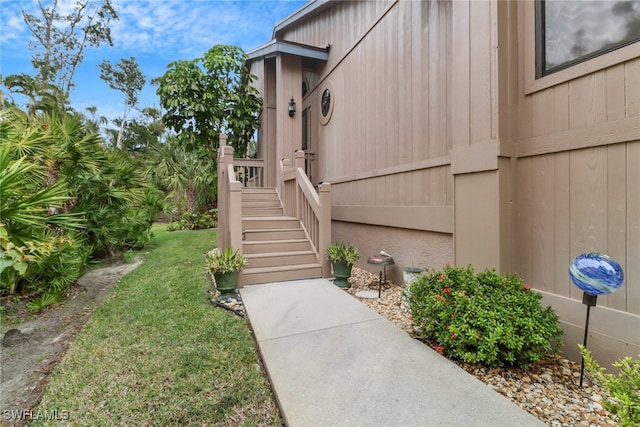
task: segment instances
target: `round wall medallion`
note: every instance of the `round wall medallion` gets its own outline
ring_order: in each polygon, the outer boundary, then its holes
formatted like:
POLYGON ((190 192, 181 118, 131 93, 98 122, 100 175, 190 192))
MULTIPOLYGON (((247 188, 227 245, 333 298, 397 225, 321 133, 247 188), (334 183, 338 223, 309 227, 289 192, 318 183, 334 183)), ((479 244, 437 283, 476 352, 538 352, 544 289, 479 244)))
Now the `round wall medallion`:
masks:
POLYGON ((325 89, 322 95, 321 102, 321 109, 322 115, 326 117, 328 114, 330 109, 331 101, 331 93, 329 89, 325 89))
POLYGON ((321 125, 326 125, 329 121, 332 115, 333 110, 335 105, 335 91, 332 83, 328 81, 322 87, 320 93, 320 121, 321 125))

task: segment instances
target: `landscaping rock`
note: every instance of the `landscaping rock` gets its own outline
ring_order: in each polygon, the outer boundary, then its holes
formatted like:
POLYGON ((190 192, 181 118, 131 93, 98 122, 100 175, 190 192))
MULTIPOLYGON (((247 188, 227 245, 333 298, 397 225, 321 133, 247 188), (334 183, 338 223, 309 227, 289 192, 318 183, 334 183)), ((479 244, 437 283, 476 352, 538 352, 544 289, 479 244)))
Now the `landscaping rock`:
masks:
POLYGON ((2 345, 5 347, 10 347, 22 343, 24 340, 24 334, 18 329, 10 329, 3 335, 2 345))

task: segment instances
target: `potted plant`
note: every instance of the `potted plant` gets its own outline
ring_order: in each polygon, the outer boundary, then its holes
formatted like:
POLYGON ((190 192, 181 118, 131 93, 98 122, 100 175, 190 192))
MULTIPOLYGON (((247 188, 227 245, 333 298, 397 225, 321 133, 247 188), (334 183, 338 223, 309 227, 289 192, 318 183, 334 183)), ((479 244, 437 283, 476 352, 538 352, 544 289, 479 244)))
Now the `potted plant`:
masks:
POLYGON ((360 256, 358 249, 346 242, 341 242, 333 244, 327 248, 326 255, 327 259, 332 263, 333 272, 336 279, 334 284, 342 288, 346 288, 350 287, 348 280, 351 276, 352 266, 359 260, 360 256))
POLYGON ((235 296, 238 285, 239 272, 247 265, 247 259, 240 254, 239 251, 229 247, 223 250, 216 248, 208 252, 205 256, 205 263, 211 277, 215 283, 215 287, 221 294, 216 300, 219 302, 231 297, 235 296))

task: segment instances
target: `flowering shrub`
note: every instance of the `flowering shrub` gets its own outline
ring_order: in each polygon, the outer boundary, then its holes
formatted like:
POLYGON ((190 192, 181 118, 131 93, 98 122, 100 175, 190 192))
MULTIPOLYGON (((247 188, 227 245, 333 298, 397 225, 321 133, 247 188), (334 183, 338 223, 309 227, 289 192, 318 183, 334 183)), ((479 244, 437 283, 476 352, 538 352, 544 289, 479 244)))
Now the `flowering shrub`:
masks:
POLYGON ((540 301, 542 296, 534 292, 516 275, 501 276, 492 269, 476 274, 472 267, 447 267, 440 271, 433 271, 421 276, 412 283, 406 294, 411 314, 422 338, 435 342, 437 351, 449 357, 471 363, 479 363, 491 366, 521 366, 541 360, 549 353, 558 351, 563 330, 559 326, 558 317, 550 307, 542 308, 540 301))

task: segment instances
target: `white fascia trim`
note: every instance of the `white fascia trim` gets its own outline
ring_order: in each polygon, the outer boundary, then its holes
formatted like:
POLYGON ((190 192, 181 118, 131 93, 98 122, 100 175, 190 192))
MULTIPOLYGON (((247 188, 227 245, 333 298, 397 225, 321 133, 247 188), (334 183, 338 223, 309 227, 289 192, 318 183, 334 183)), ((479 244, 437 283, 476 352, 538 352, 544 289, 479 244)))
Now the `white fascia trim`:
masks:
POLYGON ((247 52, 248 62, 260 58, 267 58, 272 57, 279 53, 288 54, 308 58, 326 61, 328 60, 328 49, 291 43, 280 41, 274 39, 267 43, 252 50, 247 52))
POLYGON ((274 29, 272 36, 275 40, 277 32, 278 32, 284 29, 293 23, 306 16, 311 14, 320 8, 324 6, 332 0, 311 0, 305 4, 295 11, 280 21, 275 24, 274 29))

